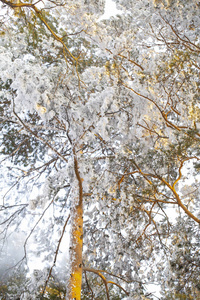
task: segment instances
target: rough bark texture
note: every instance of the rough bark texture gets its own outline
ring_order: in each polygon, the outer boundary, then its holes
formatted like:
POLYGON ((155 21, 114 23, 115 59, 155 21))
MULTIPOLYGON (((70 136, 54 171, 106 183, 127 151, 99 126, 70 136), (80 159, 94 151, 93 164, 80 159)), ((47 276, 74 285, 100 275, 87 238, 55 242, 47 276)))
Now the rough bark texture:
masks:
POLYGON ((66 298, 69 300, 77 300, 81 299, 81 294, 82 272, 82 256, 83 234, 83 210, 82 205, 78 205, 75 209, 75 212, 73 220, 72 229, 72 240, 71 253, 73 260, 71 266, 71 271, 69 283, 69 297, 66 298))
POLYGON ((83 236, 83 198, 82 179, 80 175, 78 167, 78 163, 75 151, 75 149, 73 149, 74 159, 74 168, 76 177, 78 182, 79 198, 78 204, 75 206, 72 219, 71 245, 71 249, 70 249, 72 261, 71 264, 71 271, 69 283, 69 295, 66 300, 80 300, 81 298, 82 271, 82 258, 83 236))

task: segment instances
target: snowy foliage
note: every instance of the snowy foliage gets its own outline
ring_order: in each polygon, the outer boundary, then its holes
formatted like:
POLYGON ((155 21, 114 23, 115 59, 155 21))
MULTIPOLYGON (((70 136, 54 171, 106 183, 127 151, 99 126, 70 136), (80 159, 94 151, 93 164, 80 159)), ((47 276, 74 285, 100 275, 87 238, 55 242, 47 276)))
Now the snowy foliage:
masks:
MULTIPOLYGON (((31 1, 24 2, 25 6, 18 11, 9 7, 7 1, 1 1, 5 15, 1 17, 0 65, 1 175, 2 181, 0 188, 3 196, 0 203, 1 221, 0 226, 1 250, 6 256, 6 242, 10 243, 10 236, 25 235, 22 245, 23 253, 20 259, 13 254, 13 268, 16 260, 26 265, 26 283, 20 291, 22 299, 30 299, 29 291, 37 296, 43 292, 48 300, 59 287, 62 292, 58 299, 63 299, 67 284, 66 279, 70 269, 70 223, 73 219, 72 213, 78 202, 81 180, 84 214, 83 262, 86 270, 83 274, 83 299, 90 299, 94 296, 100 299, 106 299, 107 295, 102 279, 93 270, 103 270, 102 274, 116 285, 109 284, 110 299, 154 299, 152 284, 159 285, 160 299, 176 299, 180 296, 196 299, 200 296, 198 259, 200 211, 199 198, 199 182, 200 100, 199 96, 200 10, 199 1, 115 1, 122 13, 109 19, 98 21, 104 10, 105 1, 41 1, 30 7, 31 1), (78 163, 78 169, 75 164, 76 158, 78 163)), ((2 284, 0 295, 9 296, 9 290, 4 289, 2 284)))

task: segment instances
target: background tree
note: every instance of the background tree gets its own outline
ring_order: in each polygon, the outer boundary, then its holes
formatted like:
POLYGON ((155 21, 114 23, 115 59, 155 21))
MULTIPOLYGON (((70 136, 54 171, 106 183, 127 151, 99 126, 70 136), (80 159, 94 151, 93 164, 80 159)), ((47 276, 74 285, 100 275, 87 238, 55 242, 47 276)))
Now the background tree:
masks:
POLYGON ((83 272, 82 299, 93 299, 153 299, 151 284, 156 282, 162 289, 161 297, 189 297, 195 300, 199 295, 198 276, 198 239, 200 218, 199 211, 199 54, 199 7, 196 1, 185 1, 184 5, 177 2, 116 1, 124 14, 98 23, 98 18, 103 11, 104 2, 69 1, 57 3, 47 1, 34 3, 30 1, 17 3, 1 0, 5 13, 2 18, 1 41, 1 137, 2 171, 6 184, 2 185, 1 222, 1 234, 3 250, 7 236, 13 231, 24 234, 21 261, 26 260, 29 278, 32 264, 39 260, 43 263, 42 270, 33 274, 25 293, 21 294, 21 299, 28 299, 30 293, 36 297, 61 299, 66 292, 67 299, 80 299, 83 272), (20 9, 16 16, 13 11, 16 7, 20 9), (64 289, 56 284, 64 282, 64 289))

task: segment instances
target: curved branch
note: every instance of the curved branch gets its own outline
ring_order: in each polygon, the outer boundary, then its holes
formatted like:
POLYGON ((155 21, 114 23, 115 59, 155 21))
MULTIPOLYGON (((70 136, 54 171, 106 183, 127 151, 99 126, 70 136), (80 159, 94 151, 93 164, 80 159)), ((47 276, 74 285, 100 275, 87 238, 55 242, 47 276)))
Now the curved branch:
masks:
POLYGON ((179 206, 184 210, 186 214, 196 222, 200 224, 200 219, 199 219, 192 214, 182 202, 179 196, 174 187, 174 184, 172 187, 164 178, 160 178, 163 183, 171 190, 175 197, 179 206))
POLYGON ((120 285, 112 281, 108 281, 104 275, 101 273, 105 273, 107 274, 118 278, 122 280, 124 280, 124 279, 118 276, 116 276, 106 271, 102 270, 96 270, 91 268, 83 267, 83 270, 87 272, 91 272, 98 275, 103 281, 105 285, 106 289, 107 299, 109 300, 110 298, 109 299, 108 283, 109 283, 113 284, 117 286, 127 294, 125 295, 129 295, 129 293, 120 285))
POLYGON ((152 185, 153 184, 148 178, 148 177, 157 179, 161 181, 163 183, 170 189, 174 196, 176 200, 178 205, 184 210, 186 214, 196 222, 200 224, 200 219, 199 219, 192 214, 182 202, 178 194, 175 189, 175 187, 176 183, 180 180, 182 175, 181 172, 182 167, 184 162, 191 159, 195 159, 200 160, 196 157, 189 157, 191 158, 187 158, 182 161, 180 166, 179 169, 179 176, 171 186, 170 183, 162 177, 154 174, 141 172, 142 171, 136 163, 134 163, 137 168, 139 172, 145 179, 148 183, 152 185))
POLYGON ((0 0, 3 3, 7 5, 12 8, 21 8, 26 7, 34 10, 36 14, 40 20, 44 25, 47 29, 57 41, 61 43, 63 47, 69 54, 73 59, 75 62, 76 65, 79 58, 80 57, 75 57, 70 51, 65 44, 62 39, 62 37, 59 37, 51 28, 48 23, 47 23, 42 15, 42 12, 34 5, 36 4, 26 3, 14 3, 10 1, 4 0, 0 0))
MULTIPOLYGON (((162 110, 161 109, 157 103, 155 101, 148 97, 134 90, 134 89, 122 82, 120 83, 126 88, 130 90, 137 95, 149 101, 154 104, 159 111, 161 115, 166 123, 167 126, 177 130, 180 131, 182 127, 179 127, 172 123, 167 119, 167 114, 162 110)), ((184 126, 183 128, 185 128, 184 126)))

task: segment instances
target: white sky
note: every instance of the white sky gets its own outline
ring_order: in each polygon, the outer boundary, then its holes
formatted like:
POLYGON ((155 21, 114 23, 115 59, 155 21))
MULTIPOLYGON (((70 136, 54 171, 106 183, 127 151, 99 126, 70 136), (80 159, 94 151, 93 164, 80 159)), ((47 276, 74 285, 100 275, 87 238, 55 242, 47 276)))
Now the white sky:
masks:
POLYGON ((99 21, 102 21, 100 20, 111 18, 109 17, 114 16, 118 14, 122 14, 122 11, 117 9, 116 7, 116 3, 111 0, 106 0, 105 6, 105 10, 104 15, 99 18, 99 21))

